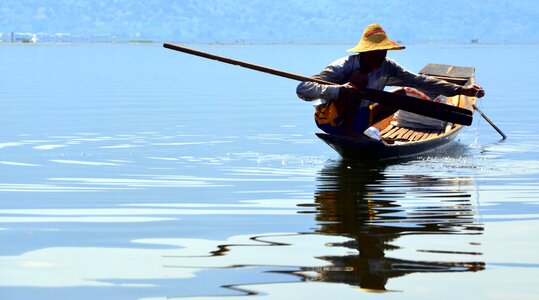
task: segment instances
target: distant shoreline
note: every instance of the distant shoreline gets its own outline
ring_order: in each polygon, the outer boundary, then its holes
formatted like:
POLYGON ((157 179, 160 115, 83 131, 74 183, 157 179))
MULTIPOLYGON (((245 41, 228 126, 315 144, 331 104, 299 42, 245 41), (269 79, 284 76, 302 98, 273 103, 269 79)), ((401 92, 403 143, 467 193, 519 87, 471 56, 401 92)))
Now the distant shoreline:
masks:
MULTIPOLYGON (((248 42, 243 42, 239 43, 233 42, 198 42, 162 41, 135 41, 131 40, 123 41, 118 41, 114 40, 108 41, 38 41, 16 41, 12 42, 8 41, 0 40, 0 46, 13 45, 90 45, 109 44, 126 45, 130 44, 135 45, 161 45, 166 42, 169 43, 181 45, 194 45, 217 46, 261 46, 265 45, 270 46, 314 46, 337 45, 349 46, 351 43, 339 42, 248 42)), ((445 46, 449 47, 456 46, 475 46, 479 47, 484 46, 530 46, 539 45, 539 42, 533 43, 524 43, 492 42, 479 43, 463 42, 448 42, 439 41, 435 42, 418 42, 402 43, 408 47, 411 46, 445 46)))
MULTIPOLYGON (((167 42, 180 44, 201 45, 341 45, 349 45, 351 41, 339 41, 337 40, 325 42, 317 41, 267 41, 261 40, 257 41, 239 40, 230 40, 216 41, 201 40, 197 41, 193 40, 170 39, 160 40, 154 39, 118 37, 110 34, 80 35, 65 33, 53 33, 13 32, 0 32, 0 44, 20 43, 25 44, 97 44, 101 43, 112 44, 157 44, 167 42)), ((475 38, 471 38, 467 40, 459 40, 451 39, 445 40, 441 39, 433 40, 421 40, 397 41, 405 45, 513 45, 524 44, 523 42, 500 41, 485 41, 475 38)), ((528 42, 527 44, 539 44, 539 41, 535 42, 528 42)))

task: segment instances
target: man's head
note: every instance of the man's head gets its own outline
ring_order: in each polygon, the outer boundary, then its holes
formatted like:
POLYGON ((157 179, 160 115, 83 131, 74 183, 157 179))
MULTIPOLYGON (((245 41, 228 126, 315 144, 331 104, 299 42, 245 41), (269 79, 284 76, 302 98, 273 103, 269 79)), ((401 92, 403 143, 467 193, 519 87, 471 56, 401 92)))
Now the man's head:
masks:
POLYGON ((376 51, 397 50, 401 50, 405 48, 405 47, 398 44, 389 39, 382 27, 378 24, 372 24, 367 26, 363 33, 362 37, 359 43, 353 48, 346 51, 350 52, 361 53, 376 51))
POLYGON ((373 50, 375 51, 370 51, 361 53, 361 67, 366 69, 364 70, 372 70, 380 67, 381 65, 385 60, 387 54, 387 50, 373 50))

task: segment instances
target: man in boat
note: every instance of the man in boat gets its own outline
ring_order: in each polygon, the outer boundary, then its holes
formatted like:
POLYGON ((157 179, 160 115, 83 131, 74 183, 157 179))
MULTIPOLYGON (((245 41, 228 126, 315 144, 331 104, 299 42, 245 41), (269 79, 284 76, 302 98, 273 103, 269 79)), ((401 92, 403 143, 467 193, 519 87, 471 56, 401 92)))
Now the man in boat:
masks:
POLYGON ((301 82, 297 88, 297 96, 306 101, 321 100, 317 107, 315 118, 319 127, 326 132, 335 134, 356 135, 370 126, 394 113, 395 109, 375 104, 360 98, 363 96, 360 88, 383 90, 385 86, 404 86, 416 88, 426 92, 448 96, 460 95, 483 97, 485 93, 483 88, 477 85, 461 86, 431 77, 410 72, 386 56, 388 50, 401 50, 405 48, 389 39, 382 27, 376 23, 366 26, 359 44, 346 51, 358 54, 339 59, 330 64, 322 72, 312 77, 336 83, 339 85, 326 85, 314 82, 301 82))

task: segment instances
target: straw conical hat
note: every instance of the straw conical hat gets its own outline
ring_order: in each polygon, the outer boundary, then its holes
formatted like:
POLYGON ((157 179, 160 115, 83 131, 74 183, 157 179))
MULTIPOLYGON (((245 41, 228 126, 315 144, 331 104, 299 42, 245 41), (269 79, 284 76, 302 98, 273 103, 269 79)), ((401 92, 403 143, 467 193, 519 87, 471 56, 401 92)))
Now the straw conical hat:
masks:
POLYGON ((358 53, 379 50, 401 50, 405 48, 405 47, 398 44, 389 39, 382 27, 378 24, 372 24, 367 26, 365 30, 359 43, 353 48, 346 50, 349 52, 353 52, 358 53))

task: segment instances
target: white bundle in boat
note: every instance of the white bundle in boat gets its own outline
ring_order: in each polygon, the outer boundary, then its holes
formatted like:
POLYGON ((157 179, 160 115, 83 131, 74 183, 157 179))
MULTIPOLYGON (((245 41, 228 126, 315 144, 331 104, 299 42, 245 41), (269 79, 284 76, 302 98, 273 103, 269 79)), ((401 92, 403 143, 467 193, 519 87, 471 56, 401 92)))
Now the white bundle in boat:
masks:
MULTIPOLYGON (((394 121, 395 125, 400 127, 418 129, 430 129, 441 130, 445 128, 448 122, 412 113, 407 111, 399 110, 394 115, 396 121, 394 121)), ((416 89, 405 87, 407 88, 403 88, 407 96, 415 97, 422 99, 426 101, 432 101, 447 104, 448 97, 440 95, 433 100, 428 96, 422 92, 416 89)))

